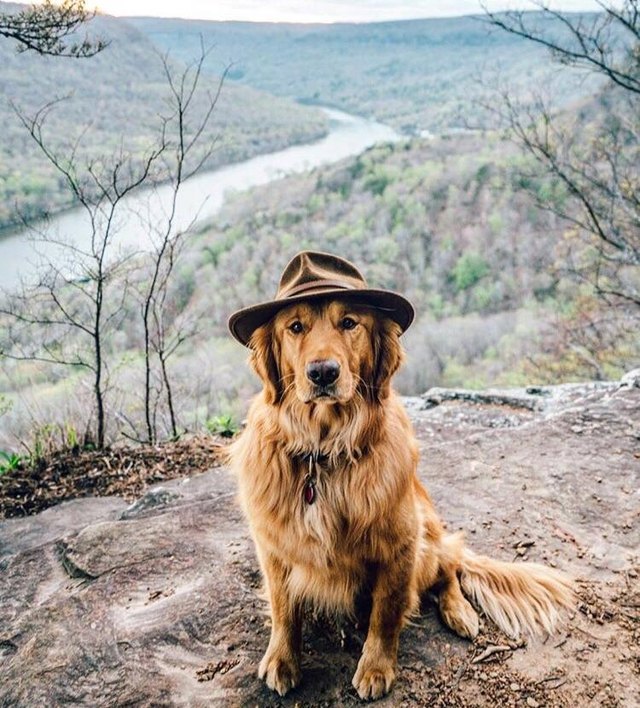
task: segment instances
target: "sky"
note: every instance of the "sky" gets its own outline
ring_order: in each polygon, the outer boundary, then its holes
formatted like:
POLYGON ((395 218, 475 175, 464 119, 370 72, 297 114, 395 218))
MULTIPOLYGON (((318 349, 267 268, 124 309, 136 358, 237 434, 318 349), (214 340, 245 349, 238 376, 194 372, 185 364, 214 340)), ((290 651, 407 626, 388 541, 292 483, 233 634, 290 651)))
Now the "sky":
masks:
MULTIPOLYGON (((265 22, 364 22, 464 15, 481 13, 480 0, 288 0, 191 0, 169 1, 147 0, 97 0, 88 0, 87 7, 96 4, 101 12, 118 16, 138 16, 175 17, 212 20, 231 20, 265 22)), ((599 10, 596 0, 551 0, 550 5, 556 9, 572 11, 599 10)), ((490 10, 518 9, 535 9, 535 4, 530 0, 486 0, 490 10)))

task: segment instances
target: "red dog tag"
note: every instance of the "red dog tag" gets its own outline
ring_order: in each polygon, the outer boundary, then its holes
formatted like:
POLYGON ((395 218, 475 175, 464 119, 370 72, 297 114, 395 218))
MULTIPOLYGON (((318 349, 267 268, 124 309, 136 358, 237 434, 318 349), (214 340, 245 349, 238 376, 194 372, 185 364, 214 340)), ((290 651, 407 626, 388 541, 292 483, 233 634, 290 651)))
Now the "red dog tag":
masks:
POLYGON ((303 496, 306 503, 310 505, 314 503, 315 499, 315 488, 314 481, 310 479, 305 485, 303 492, 303 496))

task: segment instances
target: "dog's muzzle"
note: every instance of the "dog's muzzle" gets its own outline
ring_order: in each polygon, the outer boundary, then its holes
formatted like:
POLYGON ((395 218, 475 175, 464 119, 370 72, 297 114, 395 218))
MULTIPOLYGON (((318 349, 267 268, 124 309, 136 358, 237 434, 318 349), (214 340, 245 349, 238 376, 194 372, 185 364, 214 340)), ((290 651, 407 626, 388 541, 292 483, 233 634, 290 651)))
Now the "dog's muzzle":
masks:
POLYGON ((314 385, 314 398, 330 397, 334 397, 336 392, 335 383, 340 375, 340 364, 336 361, 331 359, 313 361, 307 365, 306 370, 307 379, 314 385))

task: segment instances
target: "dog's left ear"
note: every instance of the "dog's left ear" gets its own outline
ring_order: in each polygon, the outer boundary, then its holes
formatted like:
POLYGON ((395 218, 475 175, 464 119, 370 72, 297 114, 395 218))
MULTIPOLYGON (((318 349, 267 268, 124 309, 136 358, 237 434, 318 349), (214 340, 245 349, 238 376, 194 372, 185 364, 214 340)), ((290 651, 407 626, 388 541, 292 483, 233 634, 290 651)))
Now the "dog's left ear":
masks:
POLYGON ((273 330, 272 323, 258 327, 252 335, 249 344, 251 350, 250 361, 252 367, 263 382, 267 403, 274 404, 280 400, 282 392, 281 378, 277 361, 279 354, 275 349, 277 345, 273 336, 273 330))
POLYGON ((401 328, 397 323, 385 317, 380 317, 377 321, 374 336, 374 361, 373 394, 377 400, 383 400, 389 396, 391 378, 404 360, 404 354, 400 342, 401 328))

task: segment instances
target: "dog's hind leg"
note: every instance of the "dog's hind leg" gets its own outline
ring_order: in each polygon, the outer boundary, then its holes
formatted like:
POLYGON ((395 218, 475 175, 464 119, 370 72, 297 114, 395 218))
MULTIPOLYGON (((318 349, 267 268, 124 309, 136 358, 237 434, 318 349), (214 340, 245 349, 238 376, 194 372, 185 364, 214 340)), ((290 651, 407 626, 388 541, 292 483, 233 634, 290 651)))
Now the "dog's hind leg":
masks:
POLYGON ((479 617, 471 604, 463 595, 458 576, 461 569, 464 553, 464 542, 462 534, 448 534, 436 513, 428 493, 416 478, 415 482, 416 494, 420 504, 423 532, 418 554, 417 567, 418 592, 422 593, 433 592, 437 594, 440 612, 443 620, 451 629, 461 636, 471 638, 477 636, 479 628, 479 617))
POLYGON ((478 615, 468 600, 463 596, 457 574, 446 578, 438 597, 440 613, 444 622, 455 632, 462 637, 475 638, 479 630, 479 620, 478 615))
POLYGON ((479 628, 479 619, 477 613, 471 604, 463 595, 458 576, 461 566, 463 554, 463 539, 461 534, 451 534, 441 533, 432 538, 432 559, 430 564, 423 560, 423 587, 434 589, 437 593, 440 613, 445 624, 459 635, 468 638, 476 638, 479 628))
POLYGON ((269 554, 261 555, 261 563, 265 577, 266 588, 270 605, 270 613, 272 626, 269 644, 258 670, 259 678, 264 679, 268 687, 283 696, 298 684, 301 678, 300 659, 302 644, 302 618, 303 610, 300 602, 291 597, 286 584, 287 572, 281 563, 269 554))

